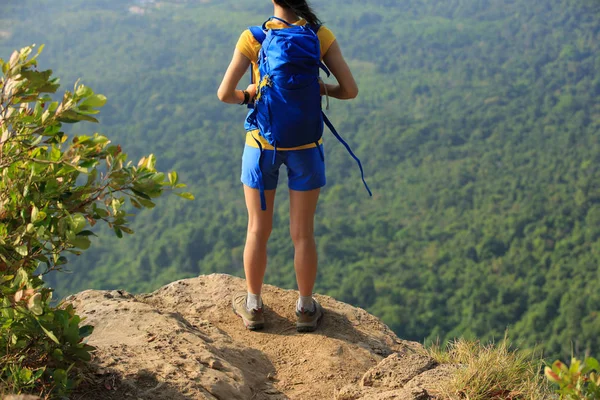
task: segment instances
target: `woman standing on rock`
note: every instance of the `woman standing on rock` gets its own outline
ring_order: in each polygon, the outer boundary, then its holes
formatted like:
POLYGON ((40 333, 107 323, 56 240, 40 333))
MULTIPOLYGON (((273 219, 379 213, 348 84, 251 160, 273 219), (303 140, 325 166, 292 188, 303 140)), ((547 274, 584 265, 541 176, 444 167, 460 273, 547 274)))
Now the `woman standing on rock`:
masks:
POLYGON ((283 164, 287 166, 290 201, 290 231, 295 250, 294 264, 300 297, 296 304, 296 327, 299 332, 314 331, 323 315, 322 307, 312 296, 317 273, 317 253, 314 235, 314 217, 320 190, 326 183, 322 141, 323 121, 320 110, 320 94, 345 100, 356 97, 358 88, 333 33, 322 25, 306 0, 273 0, 274 14, 258 31, 254 28, 246 30, 241 34, 232 59, 218 91, 220 101, 232 104, 256 103, 255 110, 251 110, 246 121, 246 142, 242 160, 241 176, 249 219, 244 254, 244 267, 248 291, 233 295, 233 309, 243 320, 247 329, 256 330, 263 328, 264 320, 261 292, 267 263, 267 244, 272 228, 274 204, 279 168, 283 164), (307 74, 302 75, 297 64, 281 62, 286 59, 305 62, 313 49, 316 53, 316 63, 311 65, 310 74, 316 73, 306 85, 296 85, 302 90, 315 90, 315 98, 310 91, 292 100, 293 94, 281 95, 280 103, 288 106, 276 113, 277 95, 287 91, 278 87, 276 68, 283 74, 292 69, 295 75, 286 76, 286 83, 307 78, 307 74), (291 131, 317 115, 313 112, 300 115, 297 124, 293 119, 298 110, 316 106, 318 110, 318 121, 290 140, 291 131), (337 85, 324 84, 318 77, 318 66, 321 59, 337 80, 337 85), (250 65, 252 67, 253 83, 245 90, 235 89, 250 65), (283 129, 283 138, 276 136, 277 125, 284 126, 287 121, 289 129, 283 129), (299 136, 317 138, 312 142, 295 142, 299 136), (302 57, 296 58, 286 51, 302 53, 302 57), (262 111, 261 107, 268 102, 268 111, 262 111), (284 143, 304 143, 291 146, 284 143))

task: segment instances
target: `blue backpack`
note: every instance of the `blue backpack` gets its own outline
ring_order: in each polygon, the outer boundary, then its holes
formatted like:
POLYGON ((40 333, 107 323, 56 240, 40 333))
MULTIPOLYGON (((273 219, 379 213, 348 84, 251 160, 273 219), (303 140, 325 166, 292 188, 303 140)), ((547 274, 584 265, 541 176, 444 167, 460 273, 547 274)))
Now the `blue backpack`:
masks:
MULTIPOLYGON (((370 196, 373 196, 364 179, 364 172, 360 161, 337 132, 322 110, 321 103, 319 69, 323 69, 329 77, 330 73, 321 60, 320 42, 317 35, 320 25, 307 25, 303 26, 293 25, 276 17, 272 17, 261 26, 249 27, 250 31, 261 47, 258 57, 260 80, 257 84, 257 93, 254 103, 247 106, 251 108, 246 121, 246 130, 258 129, 261 135, 275 148, 274 157, 277 149, 295 147, 315 143, 320 150, 318 143, 323 134, 325 123, 358 163, 363 182, 370 196), (290 27, 285 29, 267 29, 265 24, 272 19, 277 19, 290 27)), ((259 181, 261 201, 261 209, 267 210, 262 177, 259 181)), ((253 84, 253 74, 251 70, 251 81, 253 84)), ((257 142, 261 151, 263 147, 257 142)))

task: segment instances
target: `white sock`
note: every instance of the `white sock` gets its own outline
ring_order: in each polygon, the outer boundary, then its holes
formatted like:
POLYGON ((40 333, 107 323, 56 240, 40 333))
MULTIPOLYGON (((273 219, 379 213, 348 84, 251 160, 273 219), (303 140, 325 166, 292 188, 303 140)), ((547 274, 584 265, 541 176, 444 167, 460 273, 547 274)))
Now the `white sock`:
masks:
POLYGON ((250 310, 262 308, 263 304, 262 303, 261 295, 259 294, 253 294, 249 292, 248 291, 246 306, 248 310, 250 310))
POLYGON ((314 311, 315 305, 314 301, 312 296, 300 296, 297 302, 297 310, 300 311, 304 310, 305 311, 310 312, 314 311))

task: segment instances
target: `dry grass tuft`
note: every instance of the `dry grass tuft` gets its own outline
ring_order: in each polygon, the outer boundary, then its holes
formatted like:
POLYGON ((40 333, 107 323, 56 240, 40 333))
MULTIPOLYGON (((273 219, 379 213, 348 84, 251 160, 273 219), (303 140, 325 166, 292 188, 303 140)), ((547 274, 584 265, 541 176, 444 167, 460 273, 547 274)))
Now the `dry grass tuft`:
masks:
POLYGON ((470 341, 463 339, 458 339, 448 344, 445 349, 438 345, 434 345, 427 349, 429 356, 441 363, 457 364, 461 366, 456 375, 440 388, 443 398, 455 400, 546 400, 554 398, 549 386, 540 371, 542 366, 542 360, 535 357, 535 353, 512 349, 506 335, 500 343, 484 345, 477 341, 470 341))

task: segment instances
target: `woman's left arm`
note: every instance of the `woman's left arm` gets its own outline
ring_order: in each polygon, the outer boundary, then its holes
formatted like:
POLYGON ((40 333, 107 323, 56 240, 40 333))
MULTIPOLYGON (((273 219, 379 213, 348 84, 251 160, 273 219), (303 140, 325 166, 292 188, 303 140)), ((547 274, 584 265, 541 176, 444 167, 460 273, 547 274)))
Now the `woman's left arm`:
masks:
MULTIPOLYGON (((236 48, 230 64, 225 74, 217 93, 218 98, 223 102, 231 104, 240 104, 244 102, 245 96, 242 90, 235 89, 250 66, 250 60, 245 56, 236 48)), ((256 85, 252 84, 245 90, 248 92, 251 100, 256 94, 256 85)))

